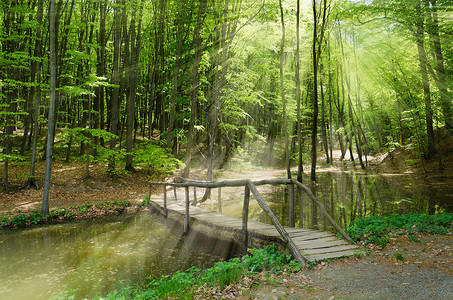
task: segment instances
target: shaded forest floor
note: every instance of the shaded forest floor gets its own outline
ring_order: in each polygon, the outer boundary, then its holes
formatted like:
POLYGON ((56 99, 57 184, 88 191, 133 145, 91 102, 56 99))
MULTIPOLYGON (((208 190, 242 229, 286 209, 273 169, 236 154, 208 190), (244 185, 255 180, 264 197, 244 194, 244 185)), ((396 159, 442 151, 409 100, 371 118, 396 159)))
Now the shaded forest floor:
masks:
POLYGON ((426 159, 421 152, 421 149, 414 145, 409 145, 397 148, 385 155, 383 160, 376 166, 376 170, 381 173, 388 173, 411 174, 424 176, 428 180, 434 181, 440 178, 446 178, 453 179, 453 135, 449 134, 443 130, 438 130, 435 137, 436 143, 436 148, 437 152, 434 158, 430 159, 426 159))
MULTIPOLYGON (((103 165, 92 165, 89 167, 90 173, 90 177, 86 179, 86 168, 83 164, 69 163, 70 164, 57 162, 53 163, 52 171, 51 190, 49 204, 50 207, 66 208, 75 205, 94 204, 107 201, 129 201, 133 205, 141 203, 148 190, 148 177, 145 171, 130 172, 111 178, 106 173, 107 166, 103 165)), ((39 189, 20 189, 26 180, 26 175, 28 172, 28 165, 17 165, 10 168, 10 187, 8 193, 0 193, 0 212, 25 212, 33 210, 40 210, 42 202, 43 193, 42 186, 42 180, 38 180, 39 189)), ((41 179, 44 178, 44 162, 37 163, 36 176, 41 179)))

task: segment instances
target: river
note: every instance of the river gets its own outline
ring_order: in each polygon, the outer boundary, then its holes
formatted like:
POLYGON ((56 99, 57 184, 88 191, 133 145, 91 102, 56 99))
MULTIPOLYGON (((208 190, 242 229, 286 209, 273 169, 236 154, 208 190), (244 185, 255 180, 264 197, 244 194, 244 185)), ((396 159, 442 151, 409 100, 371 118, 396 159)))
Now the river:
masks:
POLYGON ((212 238, 193 231, 187 236, 183 235, 181 224, 151 215, 147 211, 113 218, 41 227, 23 230, 5 231, 0 232, 0 300, 47 299, 63 291, 75 292, 76 299, 106 294, 122 282, 145 283, 148 279, 168 274, 194 266, 205 268, 212 266, 214 262, 231 258, 238 252, 238 246, 229 242, 212 238))

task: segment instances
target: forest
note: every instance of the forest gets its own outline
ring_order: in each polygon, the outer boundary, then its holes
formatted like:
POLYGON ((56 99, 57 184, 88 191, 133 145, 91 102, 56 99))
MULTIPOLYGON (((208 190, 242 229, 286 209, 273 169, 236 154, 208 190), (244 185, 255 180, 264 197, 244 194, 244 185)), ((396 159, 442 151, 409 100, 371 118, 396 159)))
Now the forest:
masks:
POLYGON ((140 167, 155 171, 171 172, 175 167, 184 168, 183 175, 189 178, 191 166, 198 164, 207 170, 207 180, 213 180, 213 170, 228 168, 233 157, 242 157, 257 165, 286 167, 288 177, 292 177, 291 168, 297 167, 297 178, 301 180, 304 170, 316 182, 316 165, 332 162, 335 151, 340 151, 342 160, 348 152, 365 169, 368 165, 368 156, 391 151, 402 146, 410 148, 421 161, 433 159, 443 161, 437 147, 444 139, 452 141, 453 9, 451 0, 162 0, 5 0, 0 3, 1 18, 0 37, 0 160, 3 167, 2 190, 17 188, 10 185, 9 171, 18 163, 30 165, 30 172, 24 176, 24 187, 36 187, 44 182, 43 212, 47 212, 52 158, 67 161, 78 160, 89 164, 102 164, 111 176, 140 167), (47 160, 46 178, 37 178, 34 165, 40 160, 47 160))

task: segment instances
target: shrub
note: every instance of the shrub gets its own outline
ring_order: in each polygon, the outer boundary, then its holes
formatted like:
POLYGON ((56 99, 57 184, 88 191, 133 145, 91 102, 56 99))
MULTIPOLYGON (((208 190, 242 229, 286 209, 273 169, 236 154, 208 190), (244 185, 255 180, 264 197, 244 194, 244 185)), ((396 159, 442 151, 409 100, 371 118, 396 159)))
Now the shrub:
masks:
POLYGON ((134 151, 134 163, 148 170, 152 174, 156 174, 160 176, 166 176, 174 172, 174 171, 184 164, 181 161, 175 158, 170 154, 163 148, 157 145, 149 143, 134 151))
MULTIPOLYGON (((216 262, 213 267, 204 270, 194 267, 190 268, 184 272, 179 271, 172 275, 167 275, 163 276, 159 279, 153 279, 146 287, 142 288, 132 285, 126 285, 117 290, 110 293, 105 297, 98 297, 94 299, 193 299, 196 292, 200 292, 199 288, 206 288, 218 286, 222 289, 227 286, 236 283, 245 275, 258 272, 265 269, 274 271, 283 269, 296 270, 301 268, 300 264, 290 260, 290 255, 286 253, 280 254, 274 244, 263 249, 250 249, 250 254, 241 258, 234 258, 226 262, 216 262)), ((214 297, 210 293, 208 297, 214 297)))
POLYGON ((447 234, 453 231, 453 213, 445 213, 436 215, 420 214, 411 213, 413 214, 393 214, 387 217, 376 216, 368 217, 351 222, 346 232, 351 238, 357 241, 361 241, 365 244, 373 243, 383 247, 385 247, 389 241, 391 234, 406 232, 412 235, 416 233, 431 234, 447 234))

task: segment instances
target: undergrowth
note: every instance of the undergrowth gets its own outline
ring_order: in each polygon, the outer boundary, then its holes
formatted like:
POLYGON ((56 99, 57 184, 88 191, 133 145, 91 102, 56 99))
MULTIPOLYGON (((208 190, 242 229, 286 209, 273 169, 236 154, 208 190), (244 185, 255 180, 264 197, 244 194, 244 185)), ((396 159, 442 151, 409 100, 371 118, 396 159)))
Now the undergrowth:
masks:
POLYGON ((434 215, 411 213, 413 214, 393 214, 387 217, 375 216, 352 221, 346 232, 353 240, 361 242, 365 244, 375 244, 384 247, 387 245, 392 235, 405 234, 413 235, 414 234, 447 234, 453 232, 453 213, 446 213, 434 215))
POLYGON ((193 267, 183 272, 180 271, 172 275, 168 275, 158 278, 151 279, 149 283, 143 286, 133 285, 124 285, 117 290, 113 291, 104 297, 97 297, 94 299, 193 299, 198 295, 203 294, 203 290, 207 290, 211 287, 219 286, 222 289, 229 285, 239 282, 242 277, 245 276, 258 273, 264 270, 278 273, 283 271, 292 272, 300 270, 303 267, 298 263, 292 260, 290 255, 287 253, 280 254, 275 245, 270 245, 263 249, 250 249, 249 254, 240 258, 234 258, 228 261, 215 263, 213 267, 203 270, 199 268, 193 267))
POLYGON ((95 204, 87 204, 75 206, 71 206, 68 208, 61 208, 51 207, 48 215, 42 214, 39 210, 34 210, 30 212, 15 214, 11 212, 7 212, 0 215, 0 229, 9 228, 23 228, 43 224, 47 224, 69 220, 71 220, 77 217, 83 217, 92 213, 95 211, 112 212, 122 212, 126 207, 130 207, 131 203, 128 201, 116 201, 110 202, 106 201, 95 204))

